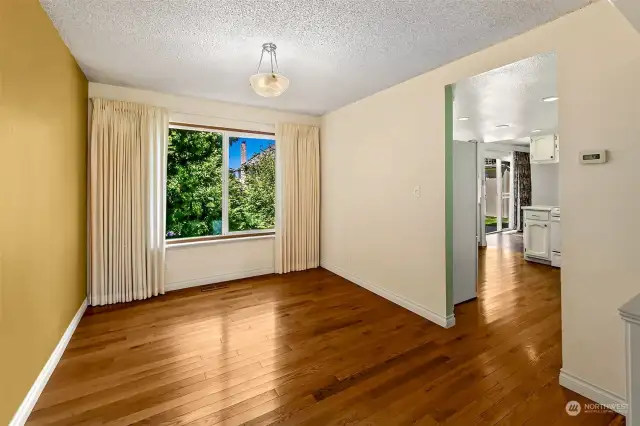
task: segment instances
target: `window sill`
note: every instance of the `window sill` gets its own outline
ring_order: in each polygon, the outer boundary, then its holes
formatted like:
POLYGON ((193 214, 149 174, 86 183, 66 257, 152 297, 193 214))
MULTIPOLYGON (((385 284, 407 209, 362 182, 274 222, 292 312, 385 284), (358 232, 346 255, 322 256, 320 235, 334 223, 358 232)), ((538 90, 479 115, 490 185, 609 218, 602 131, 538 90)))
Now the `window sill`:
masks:
POLYGON ((267 232, 262 232, 213 236, 188 238, 165 240, 166 249, 180 248, 223 243, 249 241, 263 239, 271 239, 275 238, 275 231, 269 231, 267 232))

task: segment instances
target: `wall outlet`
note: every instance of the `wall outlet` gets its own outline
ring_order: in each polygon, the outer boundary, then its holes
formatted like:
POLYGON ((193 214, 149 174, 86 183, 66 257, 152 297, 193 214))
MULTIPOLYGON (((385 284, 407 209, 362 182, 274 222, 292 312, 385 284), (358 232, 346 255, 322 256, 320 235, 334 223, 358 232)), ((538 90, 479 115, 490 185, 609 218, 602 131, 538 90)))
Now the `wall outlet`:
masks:
POLYGON ((419 185, 414 187, 413 192, 415 198, 420 198, 421 194, 421 189, 419 185))

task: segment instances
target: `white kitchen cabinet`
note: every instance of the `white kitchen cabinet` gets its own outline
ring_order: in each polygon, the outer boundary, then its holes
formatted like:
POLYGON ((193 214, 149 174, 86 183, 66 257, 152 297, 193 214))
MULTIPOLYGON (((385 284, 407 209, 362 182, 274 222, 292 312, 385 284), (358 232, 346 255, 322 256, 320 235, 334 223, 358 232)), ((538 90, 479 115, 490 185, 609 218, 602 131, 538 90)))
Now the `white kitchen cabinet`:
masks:
POLYGON ((524 256, 525 260, 551 265, 557 267, 561 267, 561 242, 560 219, 560 208, 552 206, 527 206, 523 207, 524 213, 524 256))
POLYGON ((555 163, 559 162, 559 139, 557 135, 546 135, 542 136, 531 137, 530 150, 530 163, 540 164, 551 163, 555 163))
POLYGON ((550 260, 550 232, 549 221, 525 219, 524 230, 524 244, 525 256, 530 257, 534 257, 546 260, 550 260))

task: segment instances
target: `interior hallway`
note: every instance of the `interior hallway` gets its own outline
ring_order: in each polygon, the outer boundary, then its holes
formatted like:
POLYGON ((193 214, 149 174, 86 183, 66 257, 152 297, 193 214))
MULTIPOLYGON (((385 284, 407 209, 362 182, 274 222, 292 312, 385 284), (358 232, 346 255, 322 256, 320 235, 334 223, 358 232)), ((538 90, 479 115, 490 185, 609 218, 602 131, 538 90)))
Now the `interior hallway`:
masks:
POLYGON ((523 233, 511 232, 507 232, 505 233, 494 233, 486 235, 487 248, 495 248, 518 252, 523 253, 524 246, 523 237, 523 233))
POLYGON ((433 425, 438 424, 575 424, 606 425, 623 420, 614 413, 567 415, 564 406, 569 399, 587 403, 586 399, 559 386, 558 375, 561 364, 561 343, 559 270, 525 262, 515 252, 488 248, 480 254, 480 298, 456 307, 456 327, 446 330, 321 268, 282 276, 265 276, 225 284, 216 289, 186 289, 142 302, 89 309, 30 418, 29 424, 164 424, 239 424, 264 425, 274 423, 327 425, 340 423, 378 425, 411 424, 433 425))

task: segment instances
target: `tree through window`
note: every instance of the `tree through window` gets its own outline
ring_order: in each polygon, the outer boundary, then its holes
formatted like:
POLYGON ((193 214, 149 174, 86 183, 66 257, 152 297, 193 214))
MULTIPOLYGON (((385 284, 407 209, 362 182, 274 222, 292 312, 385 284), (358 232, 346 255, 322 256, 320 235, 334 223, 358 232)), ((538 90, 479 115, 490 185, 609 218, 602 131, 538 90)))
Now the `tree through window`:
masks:
POLYGON ((166 239, 210 236, 273 229, 275 224, 275 141, 261 136, 195 130, 182 128, 170 128, 167 170, 167 192, 166 239), (228 172, 223 174, 226 165, 228 172))
POLYGON ((229 232, 268 229, 273 229, 275 224, 275 140, 234 137, 229 137, 229 232))

